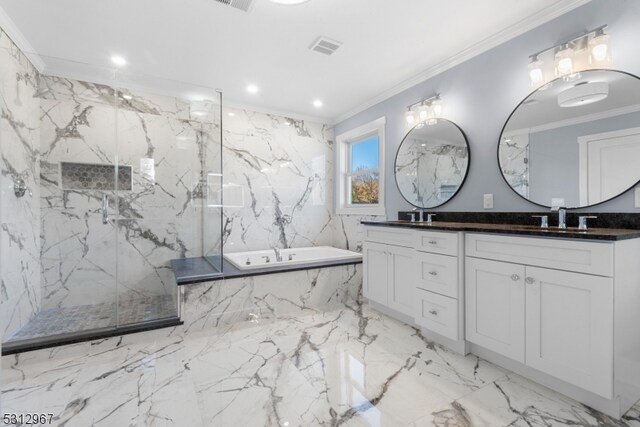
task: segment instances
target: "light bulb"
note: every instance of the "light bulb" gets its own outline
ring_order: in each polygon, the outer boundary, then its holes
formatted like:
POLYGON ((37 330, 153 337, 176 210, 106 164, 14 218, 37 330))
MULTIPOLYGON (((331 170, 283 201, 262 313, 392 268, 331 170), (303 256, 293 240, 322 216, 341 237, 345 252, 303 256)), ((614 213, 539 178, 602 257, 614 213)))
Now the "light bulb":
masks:
POLYGON ((560 76, 564 76, 573 73, 573 49, 568 46, 568 44, 564 44, 561 49, 555 55, 556 69, 556 73, 560 76))
POLYGON ((438 97, 436 97, 431 103, 431 108, 433 113, 433 117, 437 118, 441 117, 443 108, 442 104, 442 100, 438 97))
POLYGON ((609 61, 609 48, 608 44, 609 40, 609 36, 600 30, 589 42, 590 54, 591 52, 590 58, 592 63, 597 62, 609 61))
POLYGON ((531 61, 528 66, 529 70, 530 82, 532 87, 536 87, 544 82, 544 76, 542 68, 542 61, 539 60, 537 56, 531 57, 531 61))
POLYGON ((419 121, 422 122, 423 122, 428 119, 429 115, 428 106, 424 104, 422 104, 418 109, 419 117, 419 121))
POLYGON ((415 119, 416 119, 413 111, 409 109, 405 112, 405 117, 407 124, 411 126, 415 123, 415 119))

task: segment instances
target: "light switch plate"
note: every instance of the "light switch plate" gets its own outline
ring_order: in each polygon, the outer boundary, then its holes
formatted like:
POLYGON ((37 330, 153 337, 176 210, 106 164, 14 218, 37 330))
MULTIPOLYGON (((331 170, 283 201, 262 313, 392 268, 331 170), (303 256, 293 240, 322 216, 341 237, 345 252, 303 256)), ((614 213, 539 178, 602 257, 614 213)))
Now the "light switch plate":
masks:
POLYGON ((484 204, 484 209, 493 209, 493 194, 484 194, 484 201, 483 206, 484 204))
POLYGON ((634 196, 635 194, 635 208, 640 208, 640 187, 637 187, 636 186, 634 196))

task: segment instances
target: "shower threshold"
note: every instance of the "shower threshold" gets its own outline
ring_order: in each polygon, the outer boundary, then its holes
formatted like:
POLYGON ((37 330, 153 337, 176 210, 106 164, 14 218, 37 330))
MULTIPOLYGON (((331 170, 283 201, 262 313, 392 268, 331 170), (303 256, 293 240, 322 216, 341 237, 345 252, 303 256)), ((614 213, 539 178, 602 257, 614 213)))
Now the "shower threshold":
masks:
POLYGON ((95 340, 159 329, 178 326, 184 323, 178 316, 174 317, 144 322, 145 323, 134 324, 117 327, 102 328, 85 331, 61 334, 42 338, 38 338, 26 339, 14 342, 8 341, 2 344, 2 356, 54 347, 95 340))
POLYGON ((178 325, 182 324, 179 318, 176 300, 169 294, 159 296, 128 299, 117 303, 105 303, 66 307, 56 307, 42 310, 38 314, 6 341, 2 345, 2 355, 5 355, 103 338, 178 325))

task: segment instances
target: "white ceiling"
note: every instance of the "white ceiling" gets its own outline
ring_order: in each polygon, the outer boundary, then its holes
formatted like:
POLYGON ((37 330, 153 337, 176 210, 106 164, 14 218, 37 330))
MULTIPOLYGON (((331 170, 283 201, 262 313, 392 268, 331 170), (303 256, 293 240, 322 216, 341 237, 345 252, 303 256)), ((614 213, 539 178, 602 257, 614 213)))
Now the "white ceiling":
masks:
MULTIPOLYGON (((126 73, 137 76, 138 85, 142 75, 222 89, 226 103, 332 123, 373 104, 434 74, 589 1, 587 0, 333 0, 312 0, 297 6, 278 5, 266 0, 257 0, 249 13, 209 0, 0 0, 4 15, 0 22, 23 49, 32 50, 41 56, 45 73, 94 80, 100 79, 97 67, 111 67, 110 56, 117 54, 127 58, 126 73), (330 57, 307 50, 313 41, 321 35, 343 42, 342 47, 330 57), (257 95, 249 95, 245 89, 250 82, 261 88, 257 95), (312 105, 313 99, 321 99, 325 105, 319 110, 312 105)), ((163 91, 175 90, 175 83, 149 78, 149 85, 163 91)), ((198 96, 193 90, 183 95, 198 96)))

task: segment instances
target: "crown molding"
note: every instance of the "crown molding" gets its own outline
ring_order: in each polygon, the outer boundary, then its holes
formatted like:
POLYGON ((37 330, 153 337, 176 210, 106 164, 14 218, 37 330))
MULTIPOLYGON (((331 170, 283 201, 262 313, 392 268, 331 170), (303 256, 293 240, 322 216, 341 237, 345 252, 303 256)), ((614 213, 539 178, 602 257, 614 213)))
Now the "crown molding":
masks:
POLYGON ((458 65, 533 29, 591 1, 592 0, 565 0, 557 3, 507 27, 507 28, 480 41, 445 60, 396 85, 352 109, 333 118, 329 123, 334 124, 339 123, 383 101, 458 65))
POLYGON ((15 23, 2 7, 0 5, 0 30, 3 30, 13 42, 28 59, 37 70, 38 72, 42 73, 45 67, 45 64, 41 57, 37 54, 32 46, 21 31, 20 31, 15 23))

